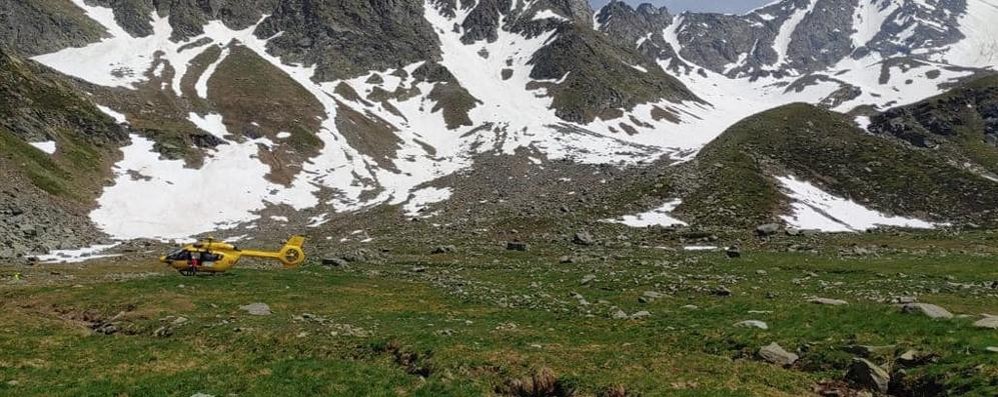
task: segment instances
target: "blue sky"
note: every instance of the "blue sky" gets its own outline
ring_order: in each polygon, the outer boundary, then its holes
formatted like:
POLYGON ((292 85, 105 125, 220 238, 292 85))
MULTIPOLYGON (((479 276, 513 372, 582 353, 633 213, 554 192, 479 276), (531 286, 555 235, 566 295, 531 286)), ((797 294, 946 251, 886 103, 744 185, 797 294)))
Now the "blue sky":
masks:
MULTIPOLYGON (((676 13, 687 10, 694 11, 706 11, 732 13, 739 13, 748 11, 762 5, 773 2, 775 0, 624 0, 629 3, 635 5, 642 3, 651 3, 657 6, 667 6, 670 12, 676 13)), ((593 7, 597 9, 606 4, 609 0, 591 0, 593 7)))

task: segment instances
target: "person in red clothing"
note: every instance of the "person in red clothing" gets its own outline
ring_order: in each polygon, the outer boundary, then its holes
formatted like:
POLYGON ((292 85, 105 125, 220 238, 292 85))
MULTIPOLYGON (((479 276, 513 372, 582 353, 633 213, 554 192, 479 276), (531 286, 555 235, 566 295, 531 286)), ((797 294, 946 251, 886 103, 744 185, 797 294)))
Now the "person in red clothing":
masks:
POLYGON ((192 269, 196 269, 202 265, 202 260, 201 253, 199 252, 192 252, 189 260, 189 264, 192 269))

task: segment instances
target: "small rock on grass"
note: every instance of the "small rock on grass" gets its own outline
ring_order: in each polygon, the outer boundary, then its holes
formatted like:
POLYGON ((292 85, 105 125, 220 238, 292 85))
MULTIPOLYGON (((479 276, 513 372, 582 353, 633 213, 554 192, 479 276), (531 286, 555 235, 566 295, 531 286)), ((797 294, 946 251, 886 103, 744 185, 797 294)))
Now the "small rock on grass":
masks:
POLYGON ((789 366, 794 364, 799 359, 798 355, 787 351, 775 342, 761 348, 758 353, 759 357, 770 363, 785 366, 789 366))
POLYGON ((758 236, 770 236, 775 234, 779 232, 781 228, 780 224, 773 223, 769 223, 771 224, 766 224, 760 225, 756 227, 755 231, 758 236))
POLYGON ((846 375, 846 380, 855 385, 873 390, 882 393, 887 393, 888 387, 890 380, 890 376, 885 370, 869 361, 861 358, 854 358, 846 375))
POLYGON ((573 237, 573 243, 579 245, 590 246, 595 244, 595 240, 589 232, 585 231, 578 231, 573 237))
POLYGON ((757 320, 745 320, 747 321, 742 321, 734 324, 735 327, 750 328, 756 328, 766 330, 768 330, 768 326, 765 322, 757 320))
POLYGON ((834 299, 824 298, 814 298, 808 301, 811 303, 823 305, 833 305, 831 306, 847 305, 848 303, 847 301, 834 299))
POLYGON ((934 319, 940 319, 938 318, 948 319, 953 318, 953 314, 941 307, 936 305, 925 303, 911 303, 900 306, 903 313, 920 313, 934 319))
POLYGON ((445 245, 443 246, 438 246, 434 248, 431 252, 431 254, 440 254, 453 253, 457 251, 457 250, 456 246, 452 245, 445 245))
POLYGON ((634 320, 646 318, 651 316, 651 313, 647 311, 640 311, 631 315, 630 318, 634 320))
POLYGON ((907 367, 912 367, 925 364, 934 361, 938 356, 931 353, 919 351, 914 349, 910 349, 898 356, 897 362, 907 367))
POLYGON ((650 303, 662 297, 661 293, 654 291, 645 291, 639 299, 639 303, 650 303))
POLYGON ((985 350, 992 353, 998 353, 998 347, 992 346, 990 346, 985 349, 985 350))
POLYGON ((253 303, 239 307, 240 309, 246 311, 249 315, 264 316, 271 315, 272 313, 269 306, 264 303, 256 302, 258 303, 253 303))
POLYGON ((720 286, 711 291, 712 294, 718 296, 728 296, 732 295, 732 291, 726 287, 724 286, 720 286))
POLYGON ((507 243, 507 247, 506 245, 507 250, 514 251, 525 252, 529 250, 529 246, 527 243, 518 241, 511 241, 507 243))

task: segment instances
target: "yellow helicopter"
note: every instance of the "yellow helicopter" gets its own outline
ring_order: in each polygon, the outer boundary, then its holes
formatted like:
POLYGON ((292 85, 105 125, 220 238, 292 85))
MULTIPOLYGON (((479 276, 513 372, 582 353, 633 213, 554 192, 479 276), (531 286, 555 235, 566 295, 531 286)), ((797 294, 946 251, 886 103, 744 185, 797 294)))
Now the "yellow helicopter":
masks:
POLYGON ((303 247, 305 237, 296 235, 289 238, 282 248, 278 251, 242 250, 229 243, 219 242, 209 238, 187 245, 175 250, 164 256, 160 257, 160 261, 171 266, 185 276, 193 276, 199 273, 219 274, 228 271, 243 257, 270 259, 280 261, 284 268, 293 268, 304 262, 305 258, 303 247))

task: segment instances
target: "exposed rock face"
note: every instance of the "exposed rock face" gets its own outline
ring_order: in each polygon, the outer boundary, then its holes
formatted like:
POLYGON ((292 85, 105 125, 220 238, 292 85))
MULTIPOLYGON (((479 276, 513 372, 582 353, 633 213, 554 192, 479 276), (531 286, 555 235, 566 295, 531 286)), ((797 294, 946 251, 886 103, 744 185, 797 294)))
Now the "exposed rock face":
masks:
POLYGON ((543 80, 567 79, 548 91, 554 96, 552 107, 556 109, 556 115, 567 121, 587 123, 599 118, 612 119, 619 116, 620 109, 630 109, 641 103, 654 102, 664 99, 676 102, 683 101, 700 101, 683 84, 650 63, 634 49, 616 46, 604 36, 587 29, 561 27, 554 40, 533 56, 531 78, 543 80))
POLYGON ((261 38, 282 34, 270 42, 271 50, 286 61, 317 65, 315 79, 325 81, 365 74, 368 70, 380 70, 397 68, 417 62, 437 58, 439 51, 439 44, 429 24, 424 18, 423 2, 419 0, 392 0, 319 2, 302 0, 279 1, 271 16, 261 24, 256 33, 261 38))
POLYGON ((665 7, 657 8, 647 3, 640 5, 636 9, 623 1, 613 1, 598 11, 595 21, 600 31, 605 32, 615 39, 621 40, 622 44, 640 46, 647 40, 656 40, 655 35, 648 32, 663 29, 672 23, 673 17, 665 7))
POLYGON ((100 25, 86 17, 82 11, 68 2, 46 1, 0 0, 0 44, 17 49, 25 55, 36 55, 53 52, 66 47, 81 46, 99 39, 104 34, 104 30, 100 25))

